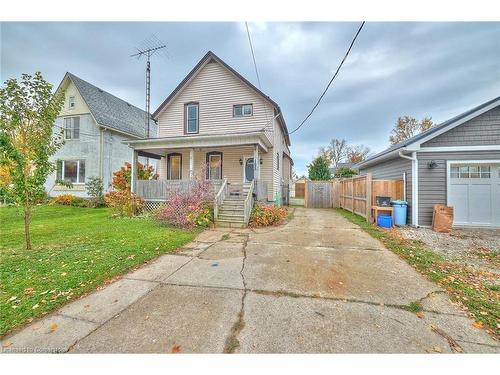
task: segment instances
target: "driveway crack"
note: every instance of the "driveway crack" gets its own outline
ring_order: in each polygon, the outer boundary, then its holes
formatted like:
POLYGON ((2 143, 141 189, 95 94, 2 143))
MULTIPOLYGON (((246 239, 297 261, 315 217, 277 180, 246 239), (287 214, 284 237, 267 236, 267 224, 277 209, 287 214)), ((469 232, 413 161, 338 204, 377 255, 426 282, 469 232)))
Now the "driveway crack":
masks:
POLYGON ((243 243, 242 251, 243 253, 242 266, 240 270, 240 274, 242 279, 243 287, 243 292, 241 300, 240 310, 237 317, 237 320, 231 329, 230 333, 226 340, 224 348, 224 353, 233 353, 239 348, 240 344, 238 338, 239 333, 241 332, 245 325, 244 316, 245 302, 248 290, 244 274, 245 264, 246 264, 247 252, 246 250, 249 238, 248 233, 243 243))

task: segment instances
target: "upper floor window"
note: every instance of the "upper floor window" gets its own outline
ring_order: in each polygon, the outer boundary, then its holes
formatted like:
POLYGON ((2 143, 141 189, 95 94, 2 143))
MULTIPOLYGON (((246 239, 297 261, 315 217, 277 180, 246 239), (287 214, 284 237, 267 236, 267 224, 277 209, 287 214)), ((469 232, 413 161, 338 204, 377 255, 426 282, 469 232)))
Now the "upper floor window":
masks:
POLYGON ((69 140, 70 139, 79 139, 80 121, 80 117, 69 117, 64 119, 64 129, 65 139, 69 140))
POLYGON ((245 104, 243 105, 234 105, 233 108, 233 116, 236 117, 252 116, 253 114, 253 105, 251 104, 245 104))
POLYGON ((280 166, 280 155, 278 151, 276 155, 277 170, 279 170, 280 166))
POLYGON ((68 103, 69 109, 71 109, 75 108, 75 96, 70 96, 69 99, 68 103))
POLYGON ((199 132, 199 107, 198 103, 186 103, 185 106, 185 132, 188 134, 194 134, 199 132))

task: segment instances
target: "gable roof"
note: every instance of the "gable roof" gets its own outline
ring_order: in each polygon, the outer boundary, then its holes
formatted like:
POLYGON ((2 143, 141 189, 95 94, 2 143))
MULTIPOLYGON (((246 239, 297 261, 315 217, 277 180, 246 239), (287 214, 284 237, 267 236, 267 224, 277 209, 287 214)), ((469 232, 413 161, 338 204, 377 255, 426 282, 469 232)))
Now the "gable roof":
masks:
POLYGON ((416 151, 421 144, 442 134, 465 122, 486 112, 500 105, 500 96, 499 96, 454 117, 430 128, 408 139, 394 145, 356 165, 358 168, 366 166, 374 163, 385 156, 404 148, 418 148, 413 151, 416 151))
MULTIPOLYGON (((59 87, 61 87, 64 81, 68 78, 73 82, 89 109, 96 122, 101 126, 139 138, 144 138, 146 134, 145 118, 146 112, 115 96, 95 86, 71 73, 67 72, 59 87)), ((150 130, 154 123, 152 119, 150 121, 150 130)))
POLYGON ((275 110, 275 114, 277 115, 283 130, 288 145, 290 145, 290 139, 287 127, 281 110, 278 104, 235 70, 216 55, 212 51, 208 51, 205 55, 186 76, 170 94, 160 105, 152 115, 153 119, 157 120, 158 116, 166 107, 171 101, 197 73, 205 65, 212 60, 217 62, 227 69, 240 80, 270 103, 272 104, 275 110))

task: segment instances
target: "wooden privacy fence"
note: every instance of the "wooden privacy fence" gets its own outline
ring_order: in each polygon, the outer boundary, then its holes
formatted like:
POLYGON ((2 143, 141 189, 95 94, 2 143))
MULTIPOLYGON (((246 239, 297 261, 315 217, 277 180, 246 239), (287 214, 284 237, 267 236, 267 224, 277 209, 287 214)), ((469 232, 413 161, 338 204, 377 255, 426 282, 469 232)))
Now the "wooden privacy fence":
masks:
POLYGON ((305 182, 301 182, 303 183, 295 183, 295 198, 304 198, 305 196, 305 182))
POLYGON ((305 184, 305 192, 304 203, 305 207, 316 208, 329 208, 333 207, 333 185, 331 181, 306 181, 305 184))
POLYGON ((309 181, 305 183, 305 197, 304 201, 305 207, 316 208, 331 208, 340 207, 366 218, 368 222, 372 220, 372 208, 375 204, 377 196, 388 196, 392 200, 399 199, 403 199, 404 195, 403 180, 373 180, 371 174, 365 175, 342 179, 336 179, 332 181, 309 181))

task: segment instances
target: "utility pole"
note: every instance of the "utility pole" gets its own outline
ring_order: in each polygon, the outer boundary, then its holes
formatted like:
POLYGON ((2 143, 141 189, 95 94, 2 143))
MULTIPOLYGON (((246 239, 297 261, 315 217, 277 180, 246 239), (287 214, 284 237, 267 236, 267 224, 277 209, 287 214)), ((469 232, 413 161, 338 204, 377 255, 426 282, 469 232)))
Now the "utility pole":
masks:
POLYGON ((149 138, 150 136, 150 89, 151 85, 150 81, 151 65, 150 61, 153 54, 157 51, 161 49, 166 48, 166 45, 160 45, 145 49, 138 49, 138 52, 130 56, 140 58, 143 56, 147 56, 146 67, 146 100, 145 119, 146 137, 149 138))

